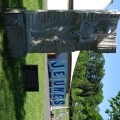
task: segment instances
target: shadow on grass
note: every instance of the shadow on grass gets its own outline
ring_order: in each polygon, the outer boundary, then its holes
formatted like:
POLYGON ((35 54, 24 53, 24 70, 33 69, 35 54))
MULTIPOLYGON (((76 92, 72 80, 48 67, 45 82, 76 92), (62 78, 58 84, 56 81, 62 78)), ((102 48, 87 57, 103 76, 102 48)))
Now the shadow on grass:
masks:
MULTIPOLYGON (((24 104, 26 96, 26 94, 23 88, 22 72, 22 65, 26 64, 25 63, 25 59, 23 58, 15 58, 9 57, 8 52, 7 45, 6 36, 4 36, 3 46, 3 50, 2 54, 3 60, 2 67, 4 68, 2 68, 5 74, 5 78, 7 79, 4 79, 8 81, 7 82, 9 85, 9 89, 13 97, 14 110, 16 119, 19 120, 23 120, 25 113, 24 108, 24 104)), ((9 107, 9 102, 8 105, 9 107)), ((8 97, 7 95, 6 97, 8 97)))
MULTIPOLYGON (((22 73, 22 65, 26 64, 25 63, 25 58, 15 58, 9 57, 8 50, 9 52, 8 46, 7 48, 8 43, 6 37, 6 35, 4 31, 4 18, 3 14, 6 8, 11 7, 22 7, 23 5, 23 1, 21 0, 0 0, 0 32, 2 36, 3 40, 1 41, 2 45, 2 49, 0 54, 2 58, 3 62, 2 63, 2 68, 4 76, 4 78, 3 83, 5 83, 5 80, 7 84, 3 84, 2 85, 3 89, 6 88, 4 85, 8 85, 8 91, 11 91, 9 92, 13 97, 13 104, 5 101, 11 99, 9 95, 3 95, 6 97, 4 103, 8 108, 13 107, 14 109, 14 111, 15 116, 14 116, 16 120, 23 120, 25 115, 24 107, 25 97, 26 99, 26 94, 23 88, 22 73)), ((7 108, 6 111, 4 110, 6 113, 7 115, 7 108)), ((12 118, 7 118, 10 119, 14 119, 12 118)), ((11 111, 9 112, 13 112, 13 111, 11 111)), ((5 94, 7 94, 6 92, 5 94)), ((4 117, 3 119, 5 119, 4 117)))

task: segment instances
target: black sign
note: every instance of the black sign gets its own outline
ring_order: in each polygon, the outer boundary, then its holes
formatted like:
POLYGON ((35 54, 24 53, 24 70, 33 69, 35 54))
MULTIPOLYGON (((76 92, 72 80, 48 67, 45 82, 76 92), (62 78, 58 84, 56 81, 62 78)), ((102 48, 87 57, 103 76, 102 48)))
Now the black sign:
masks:
POLYGON ((36 65, 26 65, 24 66, 23 67, 23 79, 25 90, 26 91, 39 91, 38 75, 38 66, 36 65))

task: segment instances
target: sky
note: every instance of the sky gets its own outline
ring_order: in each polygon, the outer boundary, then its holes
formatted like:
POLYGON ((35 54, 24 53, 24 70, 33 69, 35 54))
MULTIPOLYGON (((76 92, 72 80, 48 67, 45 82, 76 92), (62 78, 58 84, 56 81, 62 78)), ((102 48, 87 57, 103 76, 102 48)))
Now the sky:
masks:
MULTIPOLYGON (((100 109, 100 114, 103 116, 104 120, 108 120, 109 116, 105 113, 105 110, 110 108, 109 105, 109 104, 108 100, 112 98, 110 97, 115 97, 117 94, 119 90, 120 92, 120 77, 119 79, 120 71, 120 20, 119 20, 117 28, 117 49, 116 53, 110 53, 104 54, 105 60, 105 65, 104 67, 105 71, 105 75, 102 81, 103 85, 104 83, 103 90, 104 99, 103 101, 99 106, 101 110, 100 109)), ((116 0, 110 5, 109 5, 107 9, 111 9, 112 11, 112 9, 117 10, 120 12, 120 0, 116 0)))

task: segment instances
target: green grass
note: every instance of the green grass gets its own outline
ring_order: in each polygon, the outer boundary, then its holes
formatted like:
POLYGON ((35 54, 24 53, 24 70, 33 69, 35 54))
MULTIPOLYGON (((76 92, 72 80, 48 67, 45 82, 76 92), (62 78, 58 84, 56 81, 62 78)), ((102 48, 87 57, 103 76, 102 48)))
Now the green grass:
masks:
POLYGON ((4 28, 3 14, 4 10, 8 7, 26 7, 27 9, 31 9, 35 10, 39 9, 43 9, 43 1, 41 0, 0 0, 0 120, 44 120, 44 54, 28 54, 28 57, 16 58, 9 57, 7 45, 8 44, 7 41, 4 28), (39 79, 39 92, 25 92, 23 88, 22 73, 22 66, 26 64, 36 64, 38 65, 39 79))
POLYGON ((25 62, 26 60, 26 64, 31 64, 35 63, 33 64, 38 65, 38 69, 39 75, 38 73, 39 79, 39 91, 41 92, 27 92, 26 95, 26 100, 24 104, 24 110, 26 111, 25 118, 23 119, 28 120, 34 120, 32 119, 39 120, 44 120, 44 85, 45 87, 44 82, 44 54, 29 54, 26 59, 25 62))
POLYGON ((28 10, 32 10, 45 9, 43 8, 44 6, 44 2, 40 2, 43 0, 24 0, 23 2, 23 6, 26 7, 26 5, 28 10))

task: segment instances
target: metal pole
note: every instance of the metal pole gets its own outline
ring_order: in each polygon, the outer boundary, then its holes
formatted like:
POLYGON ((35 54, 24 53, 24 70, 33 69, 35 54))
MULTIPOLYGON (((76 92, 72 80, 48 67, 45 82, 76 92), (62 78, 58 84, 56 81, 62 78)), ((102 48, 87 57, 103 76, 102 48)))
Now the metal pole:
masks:
POLYGON ((69 0, 69 10, 73 10, 73 4, 74 0, 69 0))

